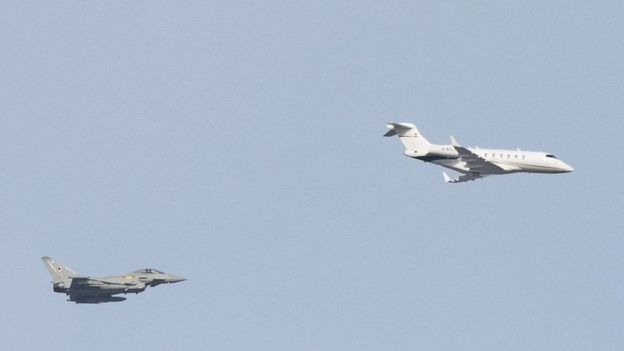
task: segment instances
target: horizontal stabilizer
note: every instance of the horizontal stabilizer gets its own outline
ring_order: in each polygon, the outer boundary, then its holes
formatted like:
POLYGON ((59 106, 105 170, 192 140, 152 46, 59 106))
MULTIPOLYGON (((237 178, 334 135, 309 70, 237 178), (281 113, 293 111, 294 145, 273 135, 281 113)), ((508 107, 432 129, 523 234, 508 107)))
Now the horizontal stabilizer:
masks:
POLYGON ((387 137, 397 135, 405 148, 404 154, 409 157, 416 157, 425 156, 429 151, 431 144, 419 132, 415 125, 411 123, 406 123, 387 123, 386 127, 390 129, 383 135, 387 137))
POLYGON ((397 133, 395 129, 393 128, 390 129, 382 136, 386 137, 390 137, 396 135, 397 135, 397 133))
POLYGON ((386 126, 390 130, 383 135, 387 137, 397 135, 400 137, 414 137, 418 136, 418 131, 413 123, 387 123, 386 126))

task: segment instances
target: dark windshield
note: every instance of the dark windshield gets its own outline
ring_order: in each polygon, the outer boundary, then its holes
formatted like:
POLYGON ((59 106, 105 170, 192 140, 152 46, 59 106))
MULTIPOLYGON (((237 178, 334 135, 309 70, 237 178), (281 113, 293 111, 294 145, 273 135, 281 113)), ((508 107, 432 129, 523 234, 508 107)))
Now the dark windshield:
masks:
POLYGON ((547 154, 546 157, 553 158, 557 159, 557 157, 551 154, 547 154))

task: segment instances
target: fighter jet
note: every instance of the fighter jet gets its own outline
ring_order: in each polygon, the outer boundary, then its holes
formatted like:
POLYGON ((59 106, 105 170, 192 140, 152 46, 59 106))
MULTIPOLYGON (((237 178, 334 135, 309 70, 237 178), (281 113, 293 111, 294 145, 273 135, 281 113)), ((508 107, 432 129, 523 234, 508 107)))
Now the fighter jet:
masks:
POLYGON ((451 145, 432 144, 419 132, 414 124, 408 123, 387 123, 389 130, 384 136, 388 137, 397 135, 405 148, 404 155, 408 157, 436 164, 464 174, 453 179, 443 171, 444 182, 455 183, 471 181, 487 176, 522 172, 531 173, 562 173, 573 172, 573 168, 550 153, 525 151, 518 149, 514 150, 471 148, 462 146, 451 136, 451 145))
POLYGON ((139 270, 121 275, 96 278, 81 275, 67 267, 45 255, 42 259, 53 278, 53 292, 64 293, 70 297, 67 301, 72 301, 76 303, 81 303, 96 304, 108 302, 119 302, 127 299, 124 297, 112 295, 134 293, 137 294, 144 291, 147 287, 153 287, 165 283, 174 283, 186 280, 186 279, 165 273, 155 269, 149 268, 139 270))

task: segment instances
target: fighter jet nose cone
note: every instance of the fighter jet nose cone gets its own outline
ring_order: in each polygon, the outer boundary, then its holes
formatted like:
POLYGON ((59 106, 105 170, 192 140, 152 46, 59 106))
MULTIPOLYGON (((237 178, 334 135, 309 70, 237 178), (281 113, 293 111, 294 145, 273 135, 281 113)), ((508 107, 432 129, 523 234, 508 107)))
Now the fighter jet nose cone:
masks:
POLYGON ((172 278, 168 280, 170 281, 168 282, 173 283, 181 282, 186 280, 186 278, 178 277, 172 277, 172 278))

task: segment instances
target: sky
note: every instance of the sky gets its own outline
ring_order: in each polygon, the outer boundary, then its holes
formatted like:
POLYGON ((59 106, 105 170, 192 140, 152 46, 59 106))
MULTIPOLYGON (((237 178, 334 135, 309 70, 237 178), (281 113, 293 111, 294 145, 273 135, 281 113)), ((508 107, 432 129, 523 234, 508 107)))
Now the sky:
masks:
POLYGON ((0 164, 0 278, 0 328, 6 350, 297 350, 306 351, 383 350, 624 350, 624 250, 620 150, 624 149, 624 5, 618 1, 204 1, 60 1, 3 1, 0 5, 0 164), (383 138, 386 122, 413 122, 432 143, 446 143, 452 134, 465 146, 549 151, 576 169, 574 173, 553 175, 517 174, 458 184, 444 184, 440 167, 405 158, 397 138, 383 138), (151 267, 189 279, 181 283, 152 288, 121 303, 79 306, 52 292, 51 278, 39 258, 48 255, 85 275, 102 276, 151 267))

